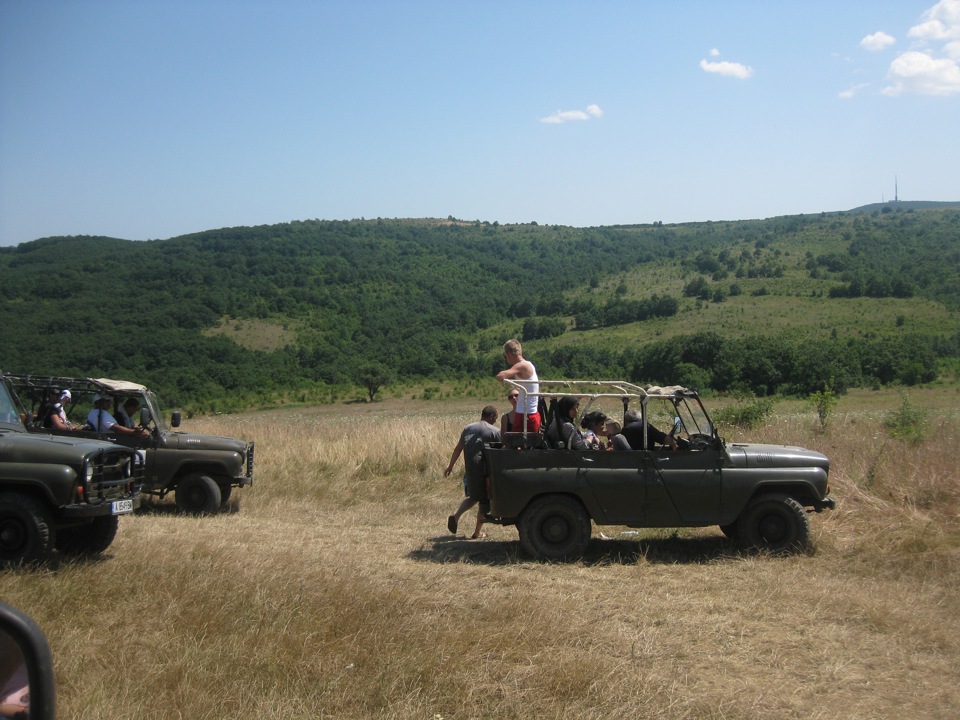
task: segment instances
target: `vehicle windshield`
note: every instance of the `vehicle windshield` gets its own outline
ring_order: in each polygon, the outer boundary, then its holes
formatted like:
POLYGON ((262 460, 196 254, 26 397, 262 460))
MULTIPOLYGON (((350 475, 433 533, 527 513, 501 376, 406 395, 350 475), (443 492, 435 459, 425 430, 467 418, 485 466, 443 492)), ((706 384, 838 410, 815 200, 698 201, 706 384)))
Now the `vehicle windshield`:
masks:
POLYGON ((143 394, 143 405, 141 409, 141 422, 145 427, 154 426, 163 431, 168 430, 165 420, 160 410, 158 402, 154 392, 149 390, 143 394))
POLYGON ((677 412, 682 424, 683 431, 688 435, 700 435, 713 436, 714 428, 702 404, 698 398, 683 397, 677 402, 677 412))
POLYGON ((23 429, 18 408, 11 395, 5 381, 0 384, 0 426, 7 428, 12 427, 18 429, 23 429))

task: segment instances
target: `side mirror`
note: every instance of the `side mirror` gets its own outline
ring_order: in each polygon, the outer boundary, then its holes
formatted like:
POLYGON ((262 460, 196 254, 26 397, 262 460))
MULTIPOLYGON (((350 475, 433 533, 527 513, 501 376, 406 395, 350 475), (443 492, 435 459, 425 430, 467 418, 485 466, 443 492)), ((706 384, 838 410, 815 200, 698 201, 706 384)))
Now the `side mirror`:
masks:
POLYGON ((670 433, 671 436, 675 436, 683 431, 684 427, 682 419, 678 415, 674 419, 673 427, 670 433))
POLYGON ((24 613, 0 602, 0 717, 24 717, 33 720, 54 720, 56 716, 56 700, 52 657, 46 637, 34 620, 24 613))
POLYGON ((171 426, 175 428, 179 427, 181 423, 181 414, 178 410, 172 413, 171 422, 171 426))
POLYGON ((151 420, 151 414, 149 408, 143 407, 140 412, 140 417, 139 424, 143 427, 147 427, 151 420))

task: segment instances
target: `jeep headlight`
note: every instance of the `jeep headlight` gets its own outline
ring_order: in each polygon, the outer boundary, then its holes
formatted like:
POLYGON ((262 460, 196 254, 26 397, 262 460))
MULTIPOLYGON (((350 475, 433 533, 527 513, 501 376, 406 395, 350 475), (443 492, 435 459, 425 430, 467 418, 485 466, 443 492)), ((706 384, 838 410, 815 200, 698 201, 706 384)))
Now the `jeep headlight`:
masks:
POLYGON ((84 467, 84 472, 85 481, 88 485, 92 482, 94 475, 94 468, 90 462, 85 462, 84 467))

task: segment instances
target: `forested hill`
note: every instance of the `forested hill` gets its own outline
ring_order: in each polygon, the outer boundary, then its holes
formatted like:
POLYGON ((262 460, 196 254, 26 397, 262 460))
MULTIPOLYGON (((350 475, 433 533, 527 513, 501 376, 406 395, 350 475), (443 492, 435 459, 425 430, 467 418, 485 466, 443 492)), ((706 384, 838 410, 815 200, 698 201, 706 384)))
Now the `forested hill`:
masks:
POLYGON ((490 375, 501 365, 500 346, 507 337, 520 336, 546 373, 630 377, 642 381, 669 380, 651 373, 683 372, 704 385, 760 391, 808 391, 822 384, 929 380, 941 359, 956 356, 960 282, 960 211, 950 209, 782 217, 768 220, 586 228, 428 220, 310 221, 216 230, 165 240, 138 242, 98 237, 48 238, 0 250, 0 370, 134 379, 158 388, 170 404, 214 407, 291 396, 311 397, 335 385, 490 375), (760 318, 756 326, 718 327, 710 323, 715 308, 770 309, 775 315, 799 300, 829 310, 834 332, 828 337, 806 317, 783 319, 776 333, 760 318), (755 334, 778 345, 767 353, 778 370, 759 379, 729 364, 755 334), (837 335, 848 312, 860 312, 872 301, 895 305, 896 321, 869 332, 837 335), (870 344, 894 345, 893 370, 885 371, 841 358, 879 351, 870 344), (801 337, 814 337, 837 362, 798 357, 801 337), (805 363, 821 367, 816 377, 789 374, 805 363), (924 322, 907 321, 916 310, 924 322))

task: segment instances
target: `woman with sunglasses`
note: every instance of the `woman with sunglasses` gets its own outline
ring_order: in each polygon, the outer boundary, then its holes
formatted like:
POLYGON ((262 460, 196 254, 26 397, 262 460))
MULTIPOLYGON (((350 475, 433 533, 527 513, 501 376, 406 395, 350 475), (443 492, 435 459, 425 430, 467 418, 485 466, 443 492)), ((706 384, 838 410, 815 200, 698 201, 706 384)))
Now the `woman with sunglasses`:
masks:
POLYGON ((511 407, 510 411, 503 414, 501 418, 501 434, 508 432, 522 431, 522 428, 514 428, 517 415, 517 403, 519 395, 519 391, 515 388, 511 388, 507 397, 511 407))

